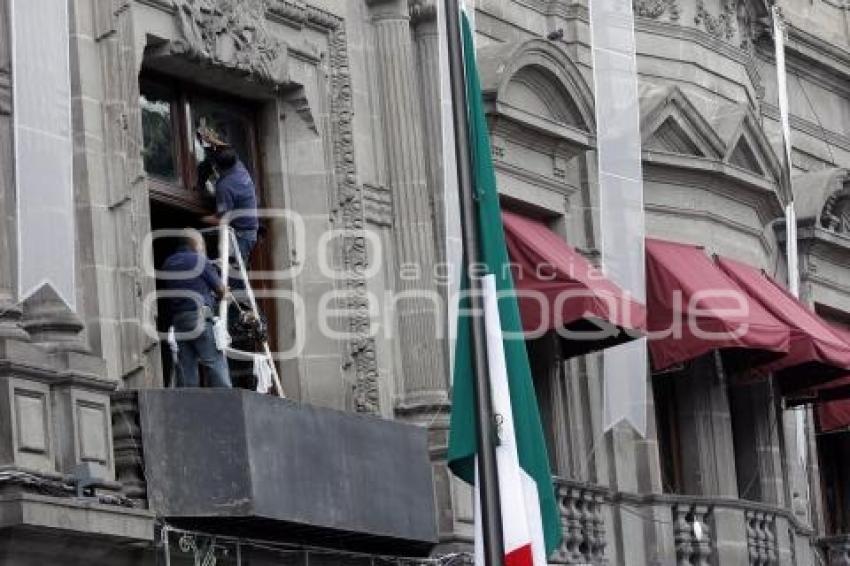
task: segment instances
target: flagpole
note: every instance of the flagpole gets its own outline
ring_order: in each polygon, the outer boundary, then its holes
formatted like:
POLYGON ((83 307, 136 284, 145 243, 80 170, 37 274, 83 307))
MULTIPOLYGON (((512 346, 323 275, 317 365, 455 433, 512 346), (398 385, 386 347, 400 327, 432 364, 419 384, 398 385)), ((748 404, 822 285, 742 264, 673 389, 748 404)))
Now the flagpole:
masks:
MULTIPOLYGON (((487 362, 481 279, 472 273, 468 273, 472 315, 472 330, 473 362, 476 411, 476 433, 478 464, 478 475, 483 543, 484 563, 488 566, 500 566, 504 564, 504 548, 496 455, 496 426, 492 405, 491 390, 487 362)), ((467 266, 475 265, 479 262, 478 227, 476 219, 476 204, 473 196, 472 165, 470 155, 467 116, 467 101, 459 7, 458 0, 445 0, 445 9, 455 137, 455 147, 459 186, 463 245, 467 266)))

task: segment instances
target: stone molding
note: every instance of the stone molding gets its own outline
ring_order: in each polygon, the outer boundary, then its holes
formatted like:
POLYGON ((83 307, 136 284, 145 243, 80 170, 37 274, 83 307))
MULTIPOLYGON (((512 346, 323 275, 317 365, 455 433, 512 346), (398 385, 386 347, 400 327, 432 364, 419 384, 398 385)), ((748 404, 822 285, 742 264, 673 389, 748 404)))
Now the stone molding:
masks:
MULTIPOLYGON (((850 151, 850 136, 826 129, 821 125, 799 117, 792 114, 790 121, 792 131, 798 131, 846 151, 850 151)), ((773 120, 778 122, 780 118, 779 110, 777 106, 766 102, 761 104, 762 115, 773 120)))
POLYGON ((633 5, 634 12, 637 16, 652 19, 657 19, 666 14, 667 14, 670 21, 675 22, 679 20, 681 9, 676 0, 636 0, 633 5))
POLYGON ((505 93, 513 77, 526 68, 533 66, 545 69, 551 80, 558 83, 558 87, 568 95, 580 115, 580 123, 577 127, 591 133, 595 133, 595 115, 593 94, 581 71, 568 54, 555 43, 541 39, 533 39, 520 42, 486 46, 478 50, 479 68, 483 92, 485 99, 498 101, 504 99, 505 93))
POLYGON ((734 62, 742 65, 755 91, 756 101, 764 97, 764 89, 761 76, 754 51, 744 50, 712 35, 705 30, 683 26, 676 23, 653 20, 646 18, 637 18, 635 22, 636 31, 690 42, 701 47, 715 51, 734 62))
MULTIPOLYGON (((251 75, 263 82, 278 85, 288 82, 287 61, 287 46, 269 31, 265 16, 273 0, 174 0, 179 26, 184 39, 170 43, 171 54, 185 57, 192 61, 203 62, 251 75)), ((287 15, 297 14, 299 5, 276 1, 273 7, 287 15)))

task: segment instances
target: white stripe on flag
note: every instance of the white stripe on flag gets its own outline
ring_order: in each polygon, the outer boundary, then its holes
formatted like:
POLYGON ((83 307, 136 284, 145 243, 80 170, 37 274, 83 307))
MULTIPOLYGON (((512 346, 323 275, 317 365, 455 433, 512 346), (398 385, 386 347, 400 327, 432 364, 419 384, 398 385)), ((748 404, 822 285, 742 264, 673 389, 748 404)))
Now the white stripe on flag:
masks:
POLYGON ((496 450, 504 544, 506 556, 516 553, 527 553, 533 556, 535 566, 546 566, 545 547, 536 482, 520 466, 515 435, 514 422, 503 342, 503 336, 499 313, 495 278, 492 274, 484 277, 482 283, 489 373, 491 382, 491 392, 494 413, 499 420, 499 443, 496 450), (532 533, 537 533, 536 540, 532 540, 532 533), (533 531, 530 525, 535 525, 533 531))

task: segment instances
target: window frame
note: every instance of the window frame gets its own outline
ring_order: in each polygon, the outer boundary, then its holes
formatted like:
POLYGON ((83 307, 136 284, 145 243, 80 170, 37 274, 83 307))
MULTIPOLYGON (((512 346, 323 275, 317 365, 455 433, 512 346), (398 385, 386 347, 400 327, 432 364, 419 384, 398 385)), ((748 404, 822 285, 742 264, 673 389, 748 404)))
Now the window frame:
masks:
POLYGON ((266 200, 262 164, 259 153, 259 105, 249 100, 237 98, 229 94, 180 80, 167 75, 144 69, 139 78, 140 95, 148 91, 170 95, 172 102, 171 113, 175 160, 176 179, 168 180, 146 171, 150 199, 200 215, 207 214, 213 211, 211 204, 197 188, 197 164, 193 151, 193 137, 191 123, 193 102, 200 100, 217 103, 244 117, 248 130, 246 138, 249 144, 250 161, 245 164, 255 172, 253 178, 255 184, 258 203, 261 207, 266 200))

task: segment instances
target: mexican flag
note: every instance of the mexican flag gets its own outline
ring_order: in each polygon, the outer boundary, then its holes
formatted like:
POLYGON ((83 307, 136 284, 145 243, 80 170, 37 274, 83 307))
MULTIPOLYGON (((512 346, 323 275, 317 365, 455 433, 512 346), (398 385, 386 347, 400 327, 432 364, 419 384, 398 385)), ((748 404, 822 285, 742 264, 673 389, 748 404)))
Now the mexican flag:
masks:
MULTIPOLYGON (((470 25, 465 15, 462 21, 468 104, 468 119, 481 254, 479 261, 487 267, 483 282, 488 362, 494 412, 500 421, 497 456, 506 566, 545 566, 547 557, 557 548, 561 539, 561 522, 555 499, 546 446, 531 375, 517 301, 512 292, 514 288, 510 270, 504 268, 509 262, 502 225, 501 214, 470 25)), ((448 459, 452 471, 467 483, 476 484, 476 435, 470 310, 469 301, 462 298, 457 323, 457 341, 455 346, 452 413, 448 459)))

